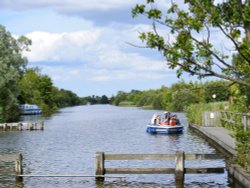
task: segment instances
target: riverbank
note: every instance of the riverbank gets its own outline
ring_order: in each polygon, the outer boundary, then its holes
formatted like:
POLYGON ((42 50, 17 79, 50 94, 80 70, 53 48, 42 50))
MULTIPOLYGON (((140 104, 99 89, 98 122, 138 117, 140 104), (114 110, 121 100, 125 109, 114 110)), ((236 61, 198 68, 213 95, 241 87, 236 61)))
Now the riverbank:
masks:
MULTIPOLYGON (((235 138, 232 137, 230 131, 222 127, 215 126, 213 127, 206 127, 194 125, 189 125, 189 128, 200 135, 211 144, 218 150, 224 154, 228 159, 231 159, 237 154, 236 147, 236 143, 235 138)), ((245 170, 239 166, 234 164, 232 164, 232 160, 230 160, 227 166, 229 172, 229 176, 235 180, 240 186, 248 188, 250 187, 250 174, 245 170)))

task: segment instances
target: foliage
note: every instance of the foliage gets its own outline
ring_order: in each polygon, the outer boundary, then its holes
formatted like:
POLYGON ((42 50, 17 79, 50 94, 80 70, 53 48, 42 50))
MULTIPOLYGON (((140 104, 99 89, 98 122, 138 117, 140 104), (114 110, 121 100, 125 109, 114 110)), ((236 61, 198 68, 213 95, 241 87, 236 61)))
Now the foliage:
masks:
POLYGON ((236 162, 244 168, 249 172, 250 172, 250 131, 248 128, 247 131, 245 131, 243 130, 243 126, 237 126, 238 128, 236 132, 235 131, 236 145, 237 154, 236 158, 236 162))
POLYGON ((80 98, 74 93, 70 91, 62 89, 60 90, 54 86, 53 85, 51 78, 47 75, 43 75, 41 74, 39 69, 37 68, 29 68, 31 69, 27 69, 24 75, 20 81, 21 95, 19 98, 20 103, 36 104, 42 109, 45 114, 49 114, 53 112, 57 109, 61 107, 72 106, 81 104, 80 103, 80 98))
POLYGON ((189 105, 189 106, 185 108, 186 115, 189 123, 198 125, 202 125, 202 113, 205 111, 219 111, 224 110, 224 107, 227 106, 228 106, 228 102, 216 102, 214 103, 201 103, 189 105))
POLYGON ((32 42, 23 36, 16 39, 7 31, 4 26, 0 25, 0 82, 0 122, 12 121, 16 119, 19 115, 18 108, 18 102, 17 98, 20 94, 19 81, 25 69, 28 60, 21 55, 24 50, 28 50, 28 47, 32 42))
MULTIPOLYGON (((108 104, 110 103, 110 99, 105 95, 99 96, 92 95, 94 96, 90 96, 81 98, 81 104, 88 104, 88 103, 93 105, 94 104, 108 104)), ((114 99, 114 97, 113 97, 112 101, 116 100, 120 100, 118 99, 114 99)))
POLYGON ((123 101, 119 103, 119 106, 135 106, 133 102, 129 101, 123 101))
POLYGON ((28 69, 20 81, 21 92, 20 101, 21 103, 36 104, 40 107, 41 107, 43 111, 47 113, 48 112, 53 111, 55 107, 56 108, 55 104, 53 100, 53 92, 52 94, 53 89, 53 85, 52 81, 49 76, 45 75, 41 75, 39 69, 35 68, 33 69, 28 69))
POLYGON ((156 49, 161 52, 166 59, 169 68, 177 70, 178 78, 184 72, 198 76, 198 78, 211 77, 211 76, 226 80, 250 88, 250 82, 244 79, 249 76, 250 64, 250 5, 249 0, 244 1, 240 0, 220 1, 202 0, 204 1, 190 0, 185 0, 184 3, 179 5, 173 1, 169 2, 169 6, 167 10, 163 10, 158 8, 156 1, 152 0, 148 0, 143 4, 137 4, 132 10, 133 17, 144 15, 148 19, 152 21, 152 31, 144 32, 140 33, 139 38, 150 48, 156 49), (218 37, 222 38, 224 42, 232 46, 233 52, 218 45, 218 37), (233 53, 237 55, 239 60, 232 63, 233 53), (169 33, 167 38, 165 32, 169 33))
MULTIPOLYGON (((31 45, 31 41, 25 37, 21 36, 17 39, 12 36, 11 33, 7 32, 1 24, 0 26, 0 91, 0 122, 4 122, 17 120, 19 116, 19 104, 29 103, 30 104, 37 104, 45 113, 49 113, 54 112, 57 108, 62 107, 75 105, 79 105, 81 102, 80 98, 77 95, 70 91, 64 90, 60 90, 53 85, 51 78, 47 75, 41 75, 39 68, 25 69, 28 62, 26 58, 22 56, 22 51, 29 51, 29 45, 31 45)), ((103 103, 107 102, 107 97, 106 99, 103 95, 102 100, 103 103)))
POLYGON ((235 160, 237 163, 238 164, 244 168, 249 172, 250 172, 250 129, 247 125, 246 130, 244 130, 244 126, 242 124, 242 113, 235 112, 231 112, 227 114, 227 115, 223 113, 222 115, 224 116, 223 118, 231 119, 230 120, 234 123, 223 122, 223 127, 225 127, 228 129, 232 130, 233 134, 231 135, 234 136, 236 141, 236 148, 237 154, 235 158, 235 160))
POLYGON ((207 102, 214 102, 215 100, 220 101, 224 101, 228 100, 231 93, 229 89, 228 89, 230 85, 229 84, 228 82, 224 81, 219 81, 218 80, 214 81, 207 82, 204 84, 205 92, 204 90, 205 100, 207 102), (215 95, 215 98, 213 98, 213 95, 215 95))
POLYGON ((74 93, 71 91, 63 89, 59 89, 55 87, 53 87, 53 91, 52 91, 54 98, 53 96, 54 104, 55 102, 57 108, 60 108, 69 106, 73 106, 80 105, 82 103, 80 98, 74 93))
POLYGON ((112 97, 112 104, 117 105, 121 105, 125 103, 135 105, 139 107, 159 109, 175 111, 182 111, 191 104, 204 103, 210 102, 212 97, 208 98, 208 93, 206 96, 206 92, 209 92, 209 96, 211 94, 209 89, 213 90, 213 85, 215 88, 213 92, 216 91, 216 95, 220 96, 215 98, 214 101, 226 101, 230 92, 230 88, 228 88, 228 82, 222 81, 210 81, 203 83, 205 84, 199 83, 192 83, 194 82, 185 83, 183 80, 174 84, 169 88, 163 86, 161 89, 141 91, 132 90, 132 91, 127 93, 125 92, 119 91, 117 95, 112 97))

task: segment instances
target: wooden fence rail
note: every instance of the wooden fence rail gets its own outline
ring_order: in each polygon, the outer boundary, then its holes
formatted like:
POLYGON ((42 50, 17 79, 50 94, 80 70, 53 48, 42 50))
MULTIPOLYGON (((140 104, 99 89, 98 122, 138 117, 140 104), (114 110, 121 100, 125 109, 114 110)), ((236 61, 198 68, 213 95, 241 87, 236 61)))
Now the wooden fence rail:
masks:
POLYGON ((207 125, 208 127, 215 126, 222 126, 230 129, 234 129, 238 126, 242 126, 244 131, 249 130, 250 130, 250 114, 244 113, 240 113, 225 111, 220 111, 215 112, 207 111, 202 113, 202 125, 206 127, 207 125))
POLYGON ((237 126, 243 126, 244 131, 245 131, 250 128, 250 114, 244 113, 240 113, 224 111, 221 111, 221 119, 222 125, 231 128, 229 129, 234 129, 236 125, 237 126))
POLYGON ((104 175, 107 174, 175 174, 175 178, 177 185, 181 187, 184 183, 184 174, 208 173, 224 173, 224 167, 210 168, 185 168, 185 160, 207 160, 224 159, 223 155, 211 154, 186 154, 183 152, 178 152, 175 154, 106 154, 103 152, 96 152, 96 176, 97 174, 96 180, 104 181, 104 175), (104 162, 108 160, 175 160, 175 168, 106 168, 104 162))
POLYGON ((20 154, 12 154, 4 155, 0 155, 0 163, 3 162, 13 162, 15 165, 10 169, 5 169, 1 170, 1 171, 0 175, 3 176, 14 176, 16 177, 16 181, 22 181, 22 179, 21 175, 23 174, 22 155, 22 154, 18 153, 20 154))
POLYGON ((27 130, 44 130, 44 121, 38 121, 36 122, 25 122, 9 123, 0 123, 0 130, 5 131, 20 130, 18 131, 27 130))

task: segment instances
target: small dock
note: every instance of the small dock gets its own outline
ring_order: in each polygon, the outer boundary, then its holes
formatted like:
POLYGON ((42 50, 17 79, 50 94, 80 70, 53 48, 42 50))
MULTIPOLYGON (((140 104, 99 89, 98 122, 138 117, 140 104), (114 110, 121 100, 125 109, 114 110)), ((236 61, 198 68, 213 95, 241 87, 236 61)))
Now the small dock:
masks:
POLYGON ((44 130, 44 121, 38 121, 36 122, 24 122, 8 123, 0 123, 0 131, 16 131, 31 130, 29 131, 34 130, 44 130))

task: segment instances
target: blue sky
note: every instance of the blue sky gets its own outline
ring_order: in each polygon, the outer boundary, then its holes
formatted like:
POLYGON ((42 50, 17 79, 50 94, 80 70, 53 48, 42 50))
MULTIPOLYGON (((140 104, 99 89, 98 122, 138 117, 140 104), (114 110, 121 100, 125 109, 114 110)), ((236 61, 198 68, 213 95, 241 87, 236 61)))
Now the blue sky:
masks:
MULTIPOLYGON (((141 90, 156 89, 162 86, 169 86, 174 83, 178 82, 175 71, 168 69, 163 57, 156 51, 143 48, 137 48, 127 44, 128 42, 135 44, 142 45, 138 37, 139 32, 151 29, 150 23, 141 18, 133 19, 131 15, 131 8, 137 3, 143 3, 143 0, 68 0, 61 1, 57 0, 9 0, 11 1, 0 0, 0 24, 4 25, 8 31, 17 36, 24 35, 31 39, 33 43, 30 52, 23 54, 28 58, 30 67, 37 66, 41 68, 43 74, 48 74, 52 79, 55 87, 71 90, 81 97, 92 95, 105 95, 109 96, 116 95, 118 91, 123 91, 128 92, 134 89, 141 90)), ((164 7, 168 6, 167 1, 159 0, 157 6, 164 7)), ((185 80, 190 81, 191 77, 185 76, 185 80)))

